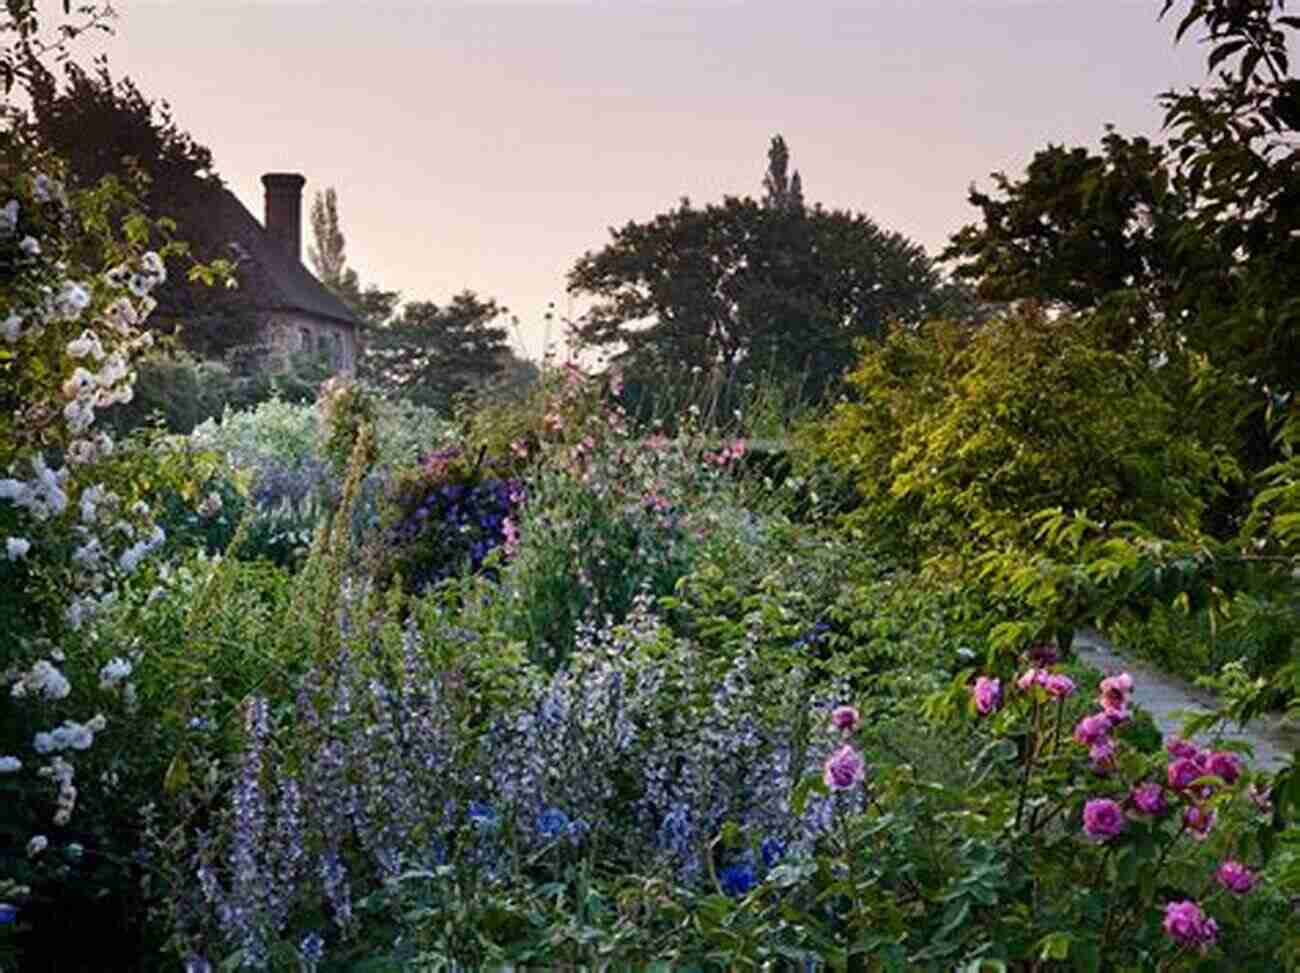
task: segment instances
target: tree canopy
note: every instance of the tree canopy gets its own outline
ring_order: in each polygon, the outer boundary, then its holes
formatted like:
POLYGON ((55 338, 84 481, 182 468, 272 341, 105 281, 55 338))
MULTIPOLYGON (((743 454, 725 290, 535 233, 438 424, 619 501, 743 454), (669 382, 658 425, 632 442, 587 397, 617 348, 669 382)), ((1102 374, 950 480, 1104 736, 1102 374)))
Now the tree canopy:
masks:
POLYGON ((456 395, 484 383, 507 368, 511 357, 507 329, 497 323, 507 312, 492 299, 482 299, 468 289, 456 295, 443 307, 431 301, 408 302, 397 316, 383 326, 372 329, 367 335, 362 375, 389 394, 420 404, 447 411, 456 395))
POLYGON ((921 247, 897 233, 884 230, 863 214, 804 205, 800 177, 787 178, 789 153, 780 135, 772 140, 763 202, 735 196, 699 209, 684 198, 679 206, 646 222, 632 222, 611 231, 612 240, 604 249, 583 255, 568 275, 568 291, 596 301, 573 329, 582 346, 611 350, 630 369, 699 368, 737 377, 774 372, 785 382, 800 385, 806 395, 819 396, 852 361, 854 340, 882 334, 890 320, 915 320, 929 313, 941 299, 940 279, 921 247))

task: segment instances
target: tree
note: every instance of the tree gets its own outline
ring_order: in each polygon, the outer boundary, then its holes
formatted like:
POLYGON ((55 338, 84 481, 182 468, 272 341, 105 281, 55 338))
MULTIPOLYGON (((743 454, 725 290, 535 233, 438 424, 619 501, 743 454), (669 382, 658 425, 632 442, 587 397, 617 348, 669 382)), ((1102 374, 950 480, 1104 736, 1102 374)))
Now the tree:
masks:
POLYGON ((491 299, 483 300, 468 290, 454 296, 445 307, 430 301, 408 303, 394 320, 369 332, 362 373, 388 394, 446 411, 457 394, 481 385, 502 371, 510 357, 506 328, 493 324, 508 312, 491 299))
POLYGON ((769 164, 763 180, 764 191, 763 206, 771 209, 802 210, 804 206, 801 177, 797 169, 791 178, 787 176, 789 161, 789 150, 782 136, 778 134, 772 137, 768 155, 769 164))
POLYGON ((890 320, 919 320, 938 299, 940 280, 922 248, 896 233, 885 231, 864 215, 803 206, 796 180, 786 180, 788 154, 779 135, 771 144, 765 203, 733 196, 701 209, 687 201, 646 223, 631 222, 611 232, 612 240, 602 251, 583 255, 569 274, 568 290, 597 299, 573 330, 581 345, 612 350, 630 372, 697 368, 743 381, 757 374, 775 372, 786 387, 819 398, 852 361, 854 340, 882 334, 890 320))
POLYGON ((322 195, 319 191, 314 196, 310 217, 315 244, 308 247, 308 255, 319 279, 365 322, 374 328, 380 326, 391 317, 400 299, 400 292, 385 290, 373 284, 362 287, 357 272, 346 266, 345 239, 340 226, 336 190, 329 186, 322 195))
POLYGON ((92 71, 66 62, 62 86, 50 71, 33 71, 30 119, 23 121, 36 142, 65 161, 70 184, 89 188, 103 179, 113 179, 127 190, 128 203, 109 216, 122 216, 131 208, 158 219, 158 227, 180 246, 172 248, 166 282, 154 293, 159 305, 148 326, 158 334, 178 334, 189 350, 206 357, 218 357, 231 347, 251 343, 256 337, 256 322, 239 307, 236 295, 212 286, 211 274, 194 281, 189 273, 202 263, 222 267, 233 255, 214 244, 199 243, 223 184, 214 167, 211 151, 178 126, 168 102, 148 98, 128 76, 115 80, 102 59, 92 71))
MULTIPOLYGON (((1288 75, 1286 30, 1300 26, 1300 17, 1274 16, 1284 8, 1280 0, 1192 0, 1176 31, 1179 40, 1200 23, 1210 46, 1208 69, 1219 72, 1213 85, 1162 95, 1170 138, 1165 146, 1107 131, 1100 153, 1050 146, 1036 154, 1019 182, 995 172, 995 195, 971 190, 970 201, 981 210, 982 221, 956 233, 943 258, 958 261, 956 276, 975 283, 981 296, 999 300, 1030 299, 1071 310, 1109 313, 1117 349, 1146 338, 1153 327, 1169 329, 1219 367, 1277 389, 1295 388, 1300 381, 1300 284, 1294 271, 1300 251, 1300 84, 1288 75)), ((1179 2, 1164 0, 1160 16, 1166 16, 1179 2)))

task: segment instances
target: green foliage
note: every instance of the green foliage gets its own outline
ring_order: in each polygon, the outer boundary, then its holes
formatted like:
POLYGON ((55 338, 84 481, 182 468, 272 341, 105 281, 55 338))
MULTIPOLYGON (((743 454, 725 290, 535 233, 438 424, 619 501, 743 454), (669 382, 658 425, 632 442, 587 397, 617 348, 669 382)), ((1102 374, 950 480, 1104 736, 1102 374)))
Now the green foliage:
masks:
POLYGON ((586 347, 618 349, 618 360, 635 372, 671 362, 675 368, 719 368, 729 379, 749 380, 755 370, 771 372, 807 400, 820 400, 850 363, 855 338, 882 335, 890 321, 920 319, 938 302, 939 279, 921 248, 895 233, 884 231, 864 215, 793 204, 765 205, 748 198, 730 197, 699 210, 684 199, 680 206, 645 223, 631 222, 612 232, 612 240, 602 251, 584 254, 569 274, 569 290, 597 301, 573 330, 579 342, 586 347))
POLYGON ((481 386, 498 374, 509 351, 506 329, 493 323, 507 312, 490 299, 484 301, 468 290, 454 296, 444 308, 430 301, 408 303, 394 319, 368 332, 362 376, 375 384, 383 393, 449 414, 454 400, 468 390, 481 386))
POLYGON ((1092 318, 1048 317, 1023 310, 1004 316, 973 332, 944 323, 890 336, 881 346, 864 347, 862 362, 847 378, 856 400, 836 406, 825 423, 807 427, 803 438, 814 454, 852 475, 864 503, 854 515, 863 524, 901 534, 913 550, 938 558, 949 552, 967 558, 990 549, 1004 549, 1011 556, 1036 544, 1032 515, 1047 508, 1084 511, 1099 521, 1138 520, 1160 530, 1194 529, 1207 503, 1236 471, 1214 445, 1191 436, 1183 416, 1166 397, 1158 371, 1143 356, 1113 352, 1105 346, 1105 329, 1092 318))

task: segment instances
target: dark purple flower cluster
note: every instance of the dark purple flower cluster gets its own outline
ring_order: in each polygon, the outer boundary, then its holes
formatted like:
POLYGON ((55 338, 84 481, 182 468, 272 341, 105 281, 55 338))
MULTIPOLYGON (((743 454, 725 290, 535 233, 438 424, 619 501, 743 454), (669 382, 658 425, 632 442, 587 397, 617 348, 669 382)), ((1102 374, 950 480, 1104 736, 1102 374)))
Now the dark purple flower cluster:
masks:
POLYGON ((388 533, 386 544, 396 552, 395 562, 409 591, 420 592, 450 577, 480 571, 488 554, 508 541, 512 528, 510 517, 524 500, 524 486, 516 479, 487 478, 476 482, 441 482, 420 494, 403 518, 388 533))

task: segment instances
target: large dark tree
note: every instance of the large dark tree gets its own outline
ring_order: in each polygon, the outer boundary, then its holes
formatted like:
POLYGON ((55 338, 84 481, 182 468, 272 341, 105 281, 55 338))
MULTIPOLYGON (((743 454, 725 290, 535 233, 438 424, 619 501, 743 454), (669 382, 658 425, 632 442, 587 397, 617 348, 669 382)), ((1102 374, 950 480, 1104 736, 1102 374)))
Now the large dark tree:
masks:
POLYGON ((700 209, 687 201, 646 223, 631 222, 611 232, 612 240, 602 251, 584 254, 569 274, 569 292, 596 298, 593 306, 573 328, 581 345, 609 350, 634 372, 697 368, 742 380, 757 373, 776 374, 782 382, 816 398, 852 362, 854 340, 881 334, 891 320, 919 320, 940 300, 940 279, 922 249, 899 234, 883 230, 865 215, 804 206, 798 180, 787 179, 788 153, 779 137, 773 140, 763 202, 733 196, 700 209))
POLYGON ((982 220, 958 232, 943 256, 957 262, 955 276, 974 284, 982 298, 1004 301, 1026 299, 1070 309, 1109 314, 1116 346, 1125 347, 1161 328, 1210 358, 1217 367, 1278 388, 1295 388, 1300 379, 1300 230, 1300 82, 1288 75, 1287 33, 1300 25, 1300 17, 1285 17, 1279 0, 1163 0, 1161 17, 1183 6, 1178 38, 1201 28, 1210 47, 1208 64, 1216 79, 1208 86, 1162 95, 1170 138, 1165 145, 1108 132, 1099 151, 1051 146, 1038 152, 1019 181, 994 173, 995 192, 970 191, 982 220))
POLYGON ((224 187, 214 168, 211 152, 178 125, 167 102, 148 98, 129 77, 115 80, 102 61, 91 71, 67 61, 62 84, 52 72, 37 73, 31 86, 30 130, 36 141, 66 162, 70 183, 87 188, 111 176, 133 191, 135 207, 171 228, 169 238, 188 243, 188 255, 168 261, 168 281, 154 293, 160 305, 149 321, 150 328, 167 334, 178 330, 189 349, 203 356, 217 356, 232 347, 249 343, 256 338, 256 322, 238 307, 237 299, 222 288, 189 279, 189 271, 199 263, 234 259, 234 253, 200 243, 201 231, 214 209, 214 197, 224 187))
POLYGON ((362 375, 389 394, 446 411, 457 394, 481 385, 500 373, 510 358, 507 329, 497 323, 507 312, 490 299, 482 300, 473 291, 463 291, 443 307, 429 301, 408 303, 397 317, 368 333, 362 375))

